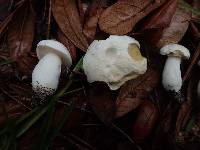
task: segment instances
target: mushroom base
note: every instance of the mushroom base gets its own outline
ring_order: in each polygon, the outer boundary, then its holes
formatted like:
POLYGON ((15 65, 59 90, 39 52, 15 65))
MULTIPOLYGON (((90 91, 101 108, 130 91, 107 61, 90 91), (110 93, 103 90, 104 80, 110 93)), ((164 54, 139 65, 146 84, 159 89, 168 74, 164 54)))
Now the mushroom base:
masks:
POLYGON ((39 98, 44 99, 46 96, 51 95, 56 91, 58 84, 61 71, 61 61, 60 57, 55 54, 51 53, 45 55, 39 62, 34 69, 32 75, 32 87, 34 91, 39 98))

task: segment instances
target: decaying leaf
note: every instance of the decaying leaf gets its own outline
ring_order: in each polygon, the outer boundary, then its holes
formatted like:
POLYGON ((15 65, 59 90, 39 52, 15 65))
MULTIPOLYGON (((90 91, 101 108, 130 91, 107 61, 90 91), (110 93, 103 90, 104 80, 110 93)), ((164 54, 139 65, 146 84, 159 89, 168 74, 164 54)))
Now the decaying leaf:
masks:
POLYGON ((187 11, 178 7, 174 15, 168 28, 165 28, 163 32, 162 36, 158 43, 157 44, 156 43, 157 47, 161 47, 167 44, 172 43, 178 43, 182 38, 187 30, 188 26, 189 26, 189 22, 191 18, 191 12, 189 11, 187 11))
POLYGON ((161 6, 158 10, 153 12, 153 13, 150 17, 145 20, 140 30, 141 32, 144 31, 146 40, 150 43, 156 45, 161 38, 163 33, 163 30, 168 27, 169 27, 170 23, 175 12, 177 8, 178 2, 178 0, 169 0, 171 1, 166 1, 166 3, 161 6))
POLYGON ((145 100, 140 107, 139 110, 136 120, 134 123, 133 128, 133 138, 136 142, 137 143, 142 143, 150 134, 155 126, 155 124, 158 118, 159 114, 158 110, 150 101, 146 100, 145 100))
POLYGON ((19 66, 19 68, 22 72, 26 74, 30 74, 30 72, 32 72, 33 67, 31 67, 33 62, 28 56, 30 51, 31 51, 33 39, 34 38, 35 20, 35 14, 33 9, 31 5, 27 3, 26 3, 25 7, 17 12, 14 17, 10 23, 7 37, 8 45, 9 49, 11 53, 11 58, 16 61, 19 66))
POLYGON ((77 1, 77 5, 80 18, 81 25, 83 25, 85 17, 85 13, 83 8, 83 4, 81 0, 75 0, 77 1))
POLYGON ((157 84, 159 80, 159 73, 153 69, 148 69, 146 73, 133 80, 131 80, 126 83, 122 87, 119 93, 116 103, 116 116, 114 117, 120 117, 126 114, 134 109, 140 105, 143 101, 143 99, 146 99, 149 95, 150 93, 157 84))
POLYGON ((100 0, 95 0, 91 6, 91 8, 89 10, 89 15, 88 15, 85 23, 84 26, 83 32, 84 34, 90 42, 94 39, 96 32, 98 22, 101 12, 103 11, 104 1, 100 0))
POLYGON ((158 2, 158 1, 153 2, 150 0, 126 0, 122 1, 119 1, 117 2, 113 5, 109 7, 104 11, 103 12, 100 17, 99 22, 100 29, 105 32, 111 34, 115 34, 122 35, 127 33, 131 31, 137 22, 140 20, 152 11, 154 10, 164 3, 164 0, 158 2))
POLYGON ((89 102, 91 104, 92 108, 97 115, 100 119, 102 121, 107 124, 112 123, 110 122, 114 119, 115 111, 115 94, 112 93, 108 86, 104 83, 96 83, 96 82, 91 84, 88 90, 89 102))
POLYGON ((85 51, 87 50, 88 44, 86 39, 82 32, 82 27, 79 16, 75 0, 53 0, 52 7, 53 15, 61 30, 70 41, 76 46, 82 50, 85 51))
POLYGON ((59 41, 66 46, 68 50, 69 50, 73 60, 75 61, 76 59, 76 49, 74 45, 70 42, 60 29, 58 29, 57 34, 57 40, 59 41))
POLYGON ((147 18, 147 19, 144 23, 141 29, 141 31, 147 30, 150 29, 156 29, 160 28, 163 29, 169 26, 172 18, 176 10, 178 4, 178 0, 168 0, 170 1, 165 1, 167 2, 151 15, 151 17, 147 18))

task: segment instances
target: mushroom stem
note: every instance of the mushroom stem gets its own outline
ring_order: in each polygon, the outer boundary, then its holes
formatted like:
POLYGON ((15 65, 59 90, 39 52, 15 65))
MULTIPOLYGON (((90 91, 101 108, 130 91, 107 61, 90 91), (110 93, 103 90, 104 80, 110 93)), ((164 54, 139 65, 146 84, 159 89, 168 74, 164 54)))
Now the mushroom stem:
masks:
POLYGON ((181 88, 182 84, 182 80, 180 67, 181 59, 179 57, 169 56, 168 57, 166 61, 162 76, 162 83, 165 89, 169 91, 179 92, 181 88))
POLYGON ((53 53, 48 53, 42 58, 36 66, 33 71, 32 78, 32 84, 34 88, 33 90, 38 94, 38 93, 42 93, 38 95, 41 98, 48 96, 46 95, 51 95, 57 88, 60 75, 61 71, 61 60, 59 56, 53 53), (48 87, 48 89, 46 88, 44 87, 48 87), (47 92, 48 90, 48 94, 47 92))

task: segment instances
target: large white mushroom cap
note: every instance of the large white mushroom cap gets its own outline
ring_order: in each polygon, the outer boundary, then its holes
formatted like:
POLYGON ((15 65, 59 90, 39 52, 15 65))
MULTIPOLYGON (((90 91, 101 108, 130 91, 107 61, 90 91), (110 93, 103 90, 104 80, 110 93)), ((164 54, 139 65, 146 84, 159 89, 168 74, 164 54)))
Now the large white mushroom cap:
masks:
POLYGON ((123 36, 111 35, 110 37, 105 40, 96 40, 92 42, 87 51, 83 59, 83 67, 84 71, 87 76, 87 79, 89 83, 96 81, 102 81, 107 83, 111 90, 115 90, 117 89, 128 80, 133 79, 140 75, 145 73, 147 69, 147 59, 141 56, 141 54, 139 50, 140 46, 138 40, 137 42, 134 38, 127 36, 123 36))
POLYGON ((168 55, 180 57, 184 59, 188 59, 190 58, 190 54, 189 50, 185 47, 181 45, 177 44, 169 44, 167 45, 166 45, 160 49, 160 54, 163 55, 168 55))
POLYGON ((40 41, 37 45, 36 52, 37 52, 37 56, 39 60, 45 56, 45 55, 49 53, 53 53, 59 56, 62 60, 63 64, 68 66, 69 67, 70 67, 72 63, 72 59, 70 54, 67 48, 61 43, 57 41, 53 40, 44 40, 40 41))

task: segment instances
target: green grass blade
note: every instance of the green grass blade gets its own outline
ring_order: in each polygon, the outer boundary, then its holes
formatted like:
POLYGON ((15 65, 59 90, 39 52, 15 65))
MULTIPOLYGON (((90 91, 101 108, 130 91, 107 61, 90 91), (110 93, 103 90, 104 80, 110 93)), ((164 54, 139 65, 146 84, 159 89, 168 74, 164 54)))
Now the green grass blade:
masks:
POLYGON ((65 107, 64 114, 62 119, 58 124, 58 125, 52 132, 52 133, 48 139, 47 143, 46 141, 46 146, 44 150, 48 150, 49 148, 50 147, 51 147, 52 142, 57 135, 58 135, 60 130, 61 130, 65 123, 72 111, 74 107, 74 105, 72 102, 71 106, 67 107, 65 107))
POLYGON ((196 120, 196 118, 197 117, 193 116, 192 117, 189 121, 185 129, 186 132, 190 132, 192 128, 193 127, 196 120))
POLYGON ((24 121, 30 117, 35 113, 41 109, 41 107, 37 107, 33 109, 22 116, 16 123, 16 125, 18 125, 22 123, 24 121))
POLYGON ((19 137, 24 133, 36 122, 42 117, 40 116, 43 116, 48 109, 48 107, 44 107, 43 109, 39 110, 40 111, 36 113, 36 115, 31 118, 28 119, 24 124, 20 126, 19 130, 17 130, 17 134, 16 137, 18 138, 19 137))
POLYGON ((45 141, 46 143, 46 141, 49 137, 48 138, 49 134, 49 131, 51 127, 53 120, 55 108, 55 102, 53 101, 49 102, 51 103, 49 109, 47 111, 47 115, 46 115, 43 123, 42 128, 40 132, 41 138, 40 137, 40 141, 39 143, 36 147, 37 150, 44 150, 44 149, 46 145, 45 141))
POLYGON ((7 60, 4 60, 0 62, 0 66, 1 66, 9 64, 14 63, 14 61, 10 59, 5 59, 7 60))

